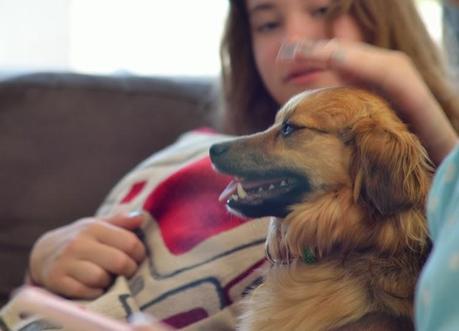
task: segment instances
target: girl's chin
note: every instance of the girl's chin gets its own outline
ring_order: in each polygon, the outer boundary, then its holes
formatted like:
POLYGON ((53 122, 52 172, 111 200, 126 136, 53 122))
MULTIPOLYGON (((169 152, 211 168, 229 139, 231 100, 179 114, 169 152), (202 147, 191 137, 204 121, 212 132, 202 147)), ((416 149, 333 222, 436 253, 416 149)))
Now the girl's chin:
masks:
POLYGON ((304 91, 317 89, 329 87, 343 86, 347 85, 342 81, 337 79, 330 79, 328 80, 324 80, 320 81, 310 82, 307 84, 289 84, 289 85, 286 89, 287 93, 283 94, 287 97, 285 101, 289 99, 293 96, 304 91))

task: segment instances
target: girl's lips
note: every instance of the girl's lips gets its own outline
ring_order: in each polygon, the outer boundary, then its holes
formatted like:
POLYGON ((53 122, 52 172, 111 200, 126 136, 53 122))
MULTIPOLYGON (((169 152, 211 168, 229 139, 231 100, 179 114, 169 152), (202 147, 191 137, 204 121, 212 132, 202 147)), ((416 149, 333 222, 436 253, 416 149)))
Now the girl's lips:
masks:
POLYGON ((285 79, 286 82, 289 83, 297 85, 302 85, 306 84, 311 83, 314 81, 323 73, 324 69, 318 68, 314 69, 313 69, 298 71, 293 72, 288 74, 285 79))

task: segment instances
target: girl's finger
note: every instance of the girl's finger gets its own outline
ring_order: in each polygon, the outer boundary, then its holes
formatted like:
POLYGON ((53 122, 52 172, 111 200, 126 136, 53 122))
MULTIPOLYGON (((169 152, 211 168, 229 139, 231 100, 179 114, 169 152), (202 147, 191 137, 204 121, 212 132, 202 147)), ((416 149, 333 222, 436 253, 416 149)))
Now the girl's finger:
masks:
POLYGON ((83 299, 94 299, 103 294, 103 290, 99 288, 93 288, 84 284, 81 282, 71 277, 65 277, 57 283, 51 287, 52 290, 65 296, 74 298, 77 297, 83 299))
POLYGON ((123 275, 127 277, 132 276, 137 269, 138 266, 135 260, 131 258, 128 254, 117 248, 101 243, 96 243, 97 247, 90 249, 86 249, 82 248, 79 254, 79 259, 84 260, 97 265, 108 272, 118 275, 123 275))
POLYGON ((68 267, 68 274, 74 279, 92 288, 99 288, 103 289, 108 287, 112 281, 112 276, 106 271, 102 268, 96 264, 86 261, 78 260, 80 261, 75 261, 70 265, 68 267))
POLYGON ((95 239, 102 243, 106 245, 117 249, 125 253, 132 259, 137 262, 141 262, 145 257, 146 253, 145 248, 143 244, 139 238, 132 232, 123 228, 116 226, 114 226, 110 223, 103 227, 95 229, 94 235, 95 239))
POLYGON ((141 226, 145 220, 147 216, 146 212, 140 211, 136 211, 128 212, 120 211, 110 216, 102 217, 104 221, 116 226, 131 230, 135 229, 141 226))

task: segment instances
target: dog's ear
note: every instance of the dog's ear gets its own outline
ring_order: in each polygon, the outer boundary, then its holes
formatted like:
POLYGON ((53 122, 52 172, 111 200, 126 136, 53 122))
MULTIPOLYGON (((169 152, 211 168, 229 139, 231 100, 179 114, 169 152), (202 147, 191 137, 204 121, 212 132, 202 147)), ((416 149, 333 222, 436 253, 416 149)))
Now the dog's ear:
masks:
POLYGON ((389 117, 377 122, 371 118, 362 119, 356 122, 351 130, 354 149, 354 154, 351 167, 351 172, 354 178, 354 198, 364 202, 374 208, 381 214, 386 216, 400 212, 409 208, 423 206, 429 188, 431 167, 425 150, 416 136, 408 131, 404 124, 389 117))

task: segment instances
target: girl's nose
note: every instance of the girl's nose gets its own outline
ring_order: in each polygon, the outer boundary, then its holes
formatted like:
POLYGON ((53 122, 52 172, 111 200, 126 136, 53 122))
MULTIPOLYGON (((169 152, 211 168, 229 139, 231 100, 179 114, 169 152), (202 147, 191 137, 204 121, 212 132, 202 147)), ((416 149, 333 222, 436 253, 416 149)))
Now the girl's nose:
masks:
POLYGON ((314 41, 326 38, 326 28, 324 20, 319 20, 312 17, 307 13, 299 13, 297 12, 287 16, 285 24, 285 31, 284 40, 288 42, 307 41, 307 40, 314 41))

